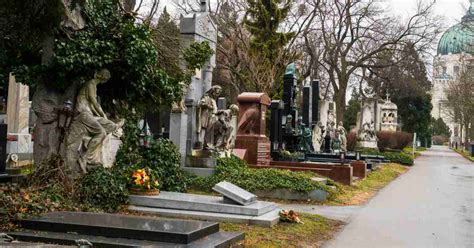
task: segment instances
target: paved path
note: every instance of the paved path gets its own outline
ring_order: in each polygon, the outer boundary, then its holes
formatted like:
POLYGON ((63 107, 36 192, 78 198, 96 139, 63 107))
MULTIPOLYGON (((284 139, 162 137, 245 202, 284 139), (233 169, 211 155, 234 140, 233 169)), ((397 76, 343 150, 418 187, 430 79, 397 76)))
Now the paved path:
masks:
POLYGON ((335 239, 328 243, 327 247, 343 248, 390 247, 465 247, 474 248, 474 164, 445 147, 436 146, 428 151, 416 160, 416 164, 410 171, 398 178, 381 191, 364 207, 352 215, 350 222, 335 239))

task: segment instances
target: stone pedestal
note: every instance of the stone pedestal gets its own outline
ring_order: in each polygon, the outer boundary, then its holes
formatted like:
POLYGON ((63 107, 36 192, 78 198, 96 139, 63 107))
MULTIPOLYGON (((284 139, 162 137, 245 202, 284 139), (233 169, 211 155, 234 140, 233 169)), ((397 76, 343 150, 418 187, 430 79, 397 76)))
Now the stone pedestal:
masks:
POLYGON ((246 92, 239 95, 237 99, 239 106, 240 113, 239 114, 239 121, 236 141, 235 148, 240 149, 245 149, 247 152, 247 162, 253 165, 262 166, 269 165, 270 159, 270 140, 265 135, 265 113, 271 101, 269 97, 264 93, 254 93, 246 92))
POLYGON ((188 116, 184 113, 171 113, 170 116, 170 139, 178 148, 182 157, 186 157, 186 152, 187 128, 188 116))
POLYGON ((262 166, 269 165, 270 161, 270 141, 267 137, 263 136, 239 135, 238 134, 236 142, 236 147, 243 149, 246 149, 247 154, 246 155, 248 163, 253 165, 262 166))
POLYGON ((365 148, 371 148, 378 149, 377 142, 378 141, 373 140, 371 141, 361 141, 359 142, 360 146, 360 147, 365 148))

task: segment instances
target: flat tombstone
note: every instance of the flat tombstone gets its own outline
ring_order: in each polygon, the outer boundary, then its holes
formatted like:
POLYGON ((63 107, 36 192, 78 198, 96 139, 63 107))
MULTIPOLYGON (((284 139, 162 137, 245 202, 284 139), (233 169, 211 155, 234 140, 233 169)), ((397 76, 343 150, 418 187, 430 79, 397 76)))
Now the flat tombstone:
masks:
POLYGON ((226 198, 230 199, 235 202, 241 205, 249 205, 255 203, 257 200, 257 196, 231 183, 224 181, 217 184, 213 187, 213 190, 221 194, 226 198))

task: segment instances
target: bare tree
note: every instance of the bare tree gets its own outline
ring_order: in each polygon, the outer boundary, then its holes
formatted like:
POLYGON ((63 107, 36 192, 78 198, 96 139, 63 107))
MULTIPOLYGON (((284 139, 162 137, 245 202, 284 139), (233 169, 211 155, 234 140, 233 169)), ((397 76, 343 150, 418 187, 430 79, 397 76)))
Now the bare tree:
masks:
POLYGON ((459 74, 455 80, 449 81, 446 93, 447 99, 447 104, 448 108, 445 112, 454 121, 460 124, 460 128, 459 132, 465 131, 464 140, 463 139, 465 149, 468 149, 470 135, 474 127, 474 60, 467 61, 462 57, 462 67, 459 74))
POLYGON ((307 72, 312 76, 326 78, 331 84, 337 106, 337 121, 342 120, 345 114, 346 92, 350 81, 354 79, 357 73, 367 75, 371 73, 367 69, 394 65, 376 64, 377 57, 388 51, 400 49, 408 42, 414 45, 420 53, 429 49, 440 32, 440 24, 432 13, 434 1, 427 3, 418 2, 416 13, 405 22, 401 22, 398 17, 390 16, 380 6, 376 0, 359 1, 351 0, 336 1, 332 0, 322 0, 320 4, 315 6, 317 13, 317 17, 309 29, 304 34, 307 58, 310 63, 311 72, 307 72))

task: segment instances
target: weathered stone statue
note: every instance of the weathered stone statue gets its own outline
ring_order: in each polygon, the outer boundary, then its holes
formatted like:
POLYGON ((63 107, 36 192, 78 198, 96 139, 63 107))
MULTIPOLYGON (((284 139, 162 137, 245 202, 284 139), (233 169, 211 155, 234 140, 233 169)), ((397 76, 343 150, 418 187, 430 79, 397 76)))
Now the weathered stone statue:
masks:
POLYGON ((374 126, 374 122, 372 120, 371 123, 366 122, 366 123, 363 124, 362 133, 362 139, 365 141, 371 141, 376 140, 376 135, 374 126))
POLYGON ((345 152, 347 151, 347 132, 343 125, 343 123, 341 120, 338 124, 337 129, 338 135, 339 133, 339 138, 341 142, 341 150, 345 152))
POLYGON ((338 130, 336 130, 335 135, 332 141, 332 148, 333 152, 339 152, 343 149, 341 147, 341 143, 342 143, 340 134, 338 130))
POLYGON ((238 114, 239 110, 238 105, 232 104, 229 109, 223 110, 219 110, 216 115, 216 120, 211 129, 208 129, 208 133, 212 129, 213 136, 213 140, 205 139, 205 144, 208 149, 213 148, 219 151, 226 151, 232 149, 234 145, 235 137, 231 137, 234 129, 231 122, 233 116, 238 114))
POLYGON ((79 151, 78 162, 83 173, 87 173, 87 165, 103 165, 101 150, 103 142, 107 135, 121 128, 123 124, 123 120, 118 123, 115 123, 107 118, 107 116, 97 101, 97 85, 106 82, 110 79, 110 72, 106 69, 101 69, 95 73, 94 78, 85 83, 83 87, 79 91, 76 102, 75 109, 77 113, 72 123, 70 131, 68 135, 68 156, 74 156, 76 151, 79 151), (82 143, 82 147, 77 145, 82 143))
POLYGON ((313 147, 315 152, 320 152, 322 143, 324 139, 324 127, 320 121, 315 125, 313 126, 312 135, 312 141, 313 147))
POLYGON ((217 113, 217 107, 216 100, 221 93, 222 89, 219 85, 214 85, 204 94, 199 102, 198 107, 199 107, 197 115, 197 119, 198 123, 197 125, 198 141, 201 145, 205 143, 206 135, 208 136, 207 139, 213 139, 213 135, 212 132, 207 134, 208 131, 212 126, 217 119, 216 115, 217 113))

